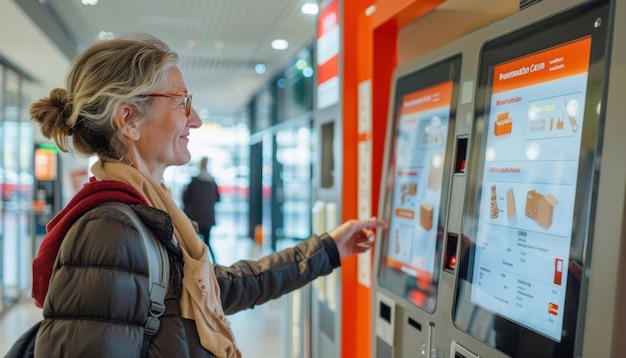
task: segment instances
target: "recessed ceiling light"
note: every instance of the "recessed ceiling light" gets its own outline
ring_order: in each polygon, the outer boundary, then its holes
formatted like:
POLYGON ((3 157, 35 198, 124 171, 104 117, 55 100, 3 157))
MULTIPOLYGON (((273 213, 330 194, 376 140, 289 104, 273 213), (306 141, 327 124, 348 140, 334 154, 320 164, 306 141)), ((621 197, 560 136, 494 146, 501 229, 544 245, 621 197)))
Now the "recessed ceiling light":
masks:
POLYGON ((301 9, 302 13, 312 15, 318 14, 319 8, 317 4, 313 3, 305 3, 302 7, 301 9))
POLYGON ((265 73, 267 69, 265 65, 261 63, 257 64, 256 64, 255 68, 255 72, 258 74, 263 74, 265 73))
POLYGON ((98 2, 98 0, 81 0, 81 3, 84 5, 88 5, 95 6, 98 2))
POLYGON ((271 45, 273 49, 278 50, 283 50, 288 48, 288 43, 286 40, 282 39, 276 39, 272 41, 271 45))
POLYGON ((114 34, 111 32, 104 31, 100 31, 98 35, 98 39, 101 40, 109 40, 114 38, 114 34))

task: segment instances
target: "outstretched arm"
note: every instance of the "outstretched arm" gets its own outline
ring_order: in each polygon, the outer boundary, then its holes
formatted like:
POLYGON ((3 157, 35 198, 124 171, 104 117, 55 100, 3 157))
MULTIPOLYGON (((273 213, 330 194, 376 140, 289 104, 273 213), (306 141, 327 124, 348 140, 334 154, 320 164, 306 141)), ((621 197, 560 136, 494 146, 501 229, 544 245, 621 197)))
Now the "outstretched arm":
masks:
POLYGON ((225 313, 230 314, 263 303, 303 286, 319 276, 328 274, 336 267, 340 266, 340 258, 367 251, 371 246, 374 240, 374 229, 387 227, 386 222, 374 218, 364 220, 349 220, 326 234, 315 236, 301 242, 295 246, 264 257, 258 261, 248 260, 242 260, 229 267, 215 265, 214 270, 220 286, 221 300, 225 313))

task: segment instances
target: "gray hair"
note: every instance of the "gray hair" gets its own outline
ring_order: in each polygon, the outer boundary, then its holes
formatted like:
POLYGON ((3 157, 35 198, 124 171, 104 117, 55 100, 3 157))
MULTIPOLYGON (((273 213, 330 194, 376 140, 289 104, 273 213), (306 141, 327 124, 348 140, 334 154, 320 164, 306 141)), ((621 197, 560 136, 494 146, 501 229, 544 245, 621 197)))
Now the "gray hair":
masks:
POLYGON ((78 153, 88 156, 95 154, 102 157, 123 161, 129 161, 125 145, 125 140, 112 118, 118 106, 125 104, 137 110, 136 120, 143 119, 152 106, 153 98, 141 95, 153 93, 163 86, 167 80, 167 71, 178 64, 178 56, 164 42, 150 35, 134 34, 97 43, 88 48, 74 60, 66 80, 66 89, 57 88, 51 91, 49 98, 43 98, 31 105, 30 112, 32 120, 38 123, 44 136, 55 141, 62 151, 68 152, 71 144, 78 153))

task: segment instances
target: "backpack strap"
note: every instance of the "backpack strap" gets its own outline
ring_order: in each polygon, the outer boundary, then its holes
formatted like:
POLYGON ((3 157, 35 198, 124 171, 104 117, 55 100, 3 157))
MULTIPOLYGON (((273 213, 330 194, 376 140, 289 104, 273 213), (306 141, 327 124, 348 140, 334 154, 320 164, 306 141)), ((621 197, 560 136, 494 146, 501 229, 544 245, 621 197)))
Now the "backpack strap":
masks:
POLYGON ((128 204, 117 202, 109 202, 102 205, 116 208, 121 211, 132 220, 142 237, 148 259, 150 283, 149 289, 150 297, 150 307, 149 314, 146 321, 141 352, 141 357, 147 356, 148 348, 154 335, 158 331, 160 324, 159 319, 165 311, 165 307, 164 302, 170 274, 168 255, 164 246, 160 244, 158 240, 151 231, 142 221, 128 204))

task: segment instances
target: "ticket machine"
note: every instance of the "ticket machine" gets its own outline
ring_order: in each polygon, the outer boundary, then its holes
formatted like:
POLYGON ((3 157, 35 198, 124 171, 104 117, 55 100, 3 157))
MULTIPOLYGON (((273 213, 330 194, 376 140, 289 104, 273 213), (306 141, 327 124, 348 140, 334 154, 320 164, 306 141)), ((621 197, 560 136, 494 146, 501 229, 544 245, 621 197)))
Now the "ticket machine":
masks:
POLYGON ((442 249, 450 186, 451 168, 462 56, 456 54, 414 71, 398 72, 393 102, 394 106, 389 123, 386 164, 382 212, 380 216, 388 220, 389 226, 378 242, 378 253, 376 303, 374 319, 378 344, 374 351, 380 357, 402 356, 401 352, 396 352, 399 341, 405 342, 409 351, 428 351, 434 345, 434 314, 438 309, 439 284, 441 275, 442 249))
POLYGON ((388 230, 380 231, 376 250, 373 307, 373 354, 377 357, 546 357, 617 356, 625 309, 619 298, 624 279, 623 255, 626 166, 622 157, 626 150, 623 98, 626 56, 622 44, 626 18, 624 6, 616 1, 553 1, 541 3, 463 37, 398 68, 393 75, 379 215, 390 222, 388 230))

